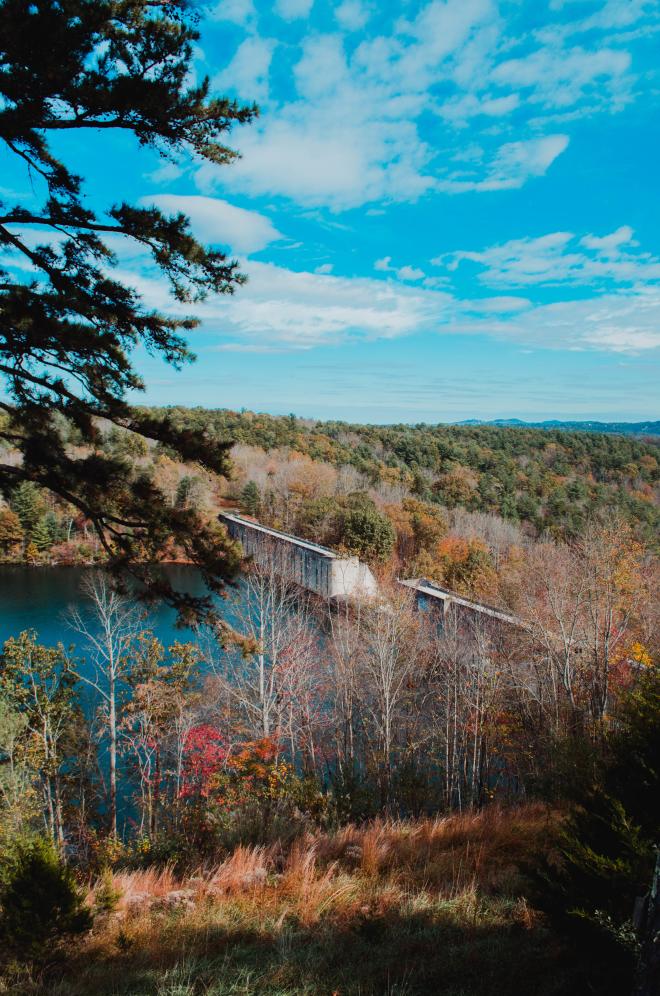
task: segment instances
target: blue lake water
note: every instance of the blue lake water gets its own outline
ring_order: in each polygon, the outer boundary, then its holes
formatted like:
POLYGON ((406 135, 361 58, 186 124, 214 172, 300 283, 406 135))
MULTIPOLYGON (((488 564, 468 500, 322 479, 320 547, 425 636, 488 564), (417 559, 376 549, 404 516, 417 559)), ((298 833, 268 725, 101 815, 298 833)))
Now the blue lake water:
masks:
MULTIPOLYGON (((36 630, 40 643, 53 646, 61 641, 67 646, 78 643, 79 639, 67 623, 67 612, 72 605, 81 606, 86 602, 80 588, 87 569, 78 567, 51 567, 37 568, 0 564, 0 645, 9 637, 16 636, 23 630, 36 630)), ((175 625, 176 613, 166 605, 150 608, 148 618, 145 623, 166 646, 176 640, 180 641, 195 640, 194 631, 187 629, 177 629, 175 625)), ((206 593, 203 583, 196 569, 185 565, 167 565, 164 570, 175 588, 198 595, 206 593)), ((226 615, 231 615, 230 605, 226 605, 226 615)))

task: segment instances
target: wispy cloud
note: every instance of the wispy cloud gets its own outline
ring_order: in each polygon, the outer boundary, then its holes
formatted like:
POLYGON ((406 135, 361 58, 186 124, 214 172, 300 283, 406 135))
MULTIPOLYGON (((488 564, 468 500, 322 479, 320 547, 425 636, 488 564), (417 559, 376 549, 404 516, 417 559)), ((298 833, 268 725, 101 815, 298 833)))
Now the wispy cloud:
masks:
POLYGON ((203 242, 228 246, 236 253, 252 253, 263 249, 270 244, 283 238, 268 218, 259 213, 235 206, 222 199, 193 195, 156 194, 142 199, 142 204, 154 204, 163 211, 169 213, 182 213, 188 216, 194 233, 203 242))
MULTIPOLYGON (((237 49, 231 71, 221 76, 221 83, 244 83, 243 94, 266 100, 260 122, 235 136, 243 158, 228 170, 205 166, 197 174, 198 187, 206 194, 222 185, 251 196, 280 194, 302 205, 341 211, 376 202, 413 201, 433 191, 449 194, 517 189, 545 172, 568 145, 570 135, 557 133, 557 119, 569 123, 586 114, 616 112, 634 98, 635 78, 631 54, 622 38, 621 29, 653 23, 657 5, 643 0, 612 1, 576 18, 568 3, 539 13, 537 29, 512 31, 506 16, 516 25, 516 17, 493 0, 429 0, 412 16, 389 17, 382 11, 374 34, 367 5, 359 0, 345 0, 334 10, 336 30, 309 31, 299 44, 282 35, 283 57, 276 61, 276 39, 250 36, 237 49), (461 131, 470 122, 484 153, 469 173, 448 173, 447 167, 462 149, 461 131), (438 127, 428 127, 428 111, 437 118, 438 127), (278 62, 278 85, 270 69, 278 62)), ((312 0, 278 0, 275 11, 286 19, 308 16, 312 0)), ((227 0, 215 10, 250 25, 250 6, 240 0, 227 0)))
POLYGON ((313 0, 276 0, 275 4, 275 8, 280 17, 288 21, 306 17, 309 15, 313 5, 313 0))
MULTIPOLYGON (((219 345, 226 345, 226 340, 256 349, 306 349, 320 345, 339 345, 354 339, 387 339, 435 328, 451 316, 453 298, 446 293, 415 288, 390 280, 340 277, 324 273, 298 272, 268 263, 243 259, 241 269, 248 274, 248 283, 233 297, 216 296, 194 308, 212 345, 214 337, 221 336, 223 340, 219 345)), ((127 271, 119 274, 140 292, 149 306, 181 314, 185 309, 172 301, 163 282, 146 269, 140 273, 127 271)))
POLYGON ((246 39, 241 43, 227 67, 212 78, 212 85, 216 90, 222 92, 232 90, 239 94, 249 95, 249 100, 262 101, 269 97, 269 70, 276 45, 275 40, 253 36, 246 39))
POLYGON ((340 26, 348 31, 356 31, 365 26, 369 19, 370 13, 368 5, 359 0, 343 0, 335 10, 335 16, 340 26))
POLYGON ((459 333, 493 335, 502 339, 545 348, 577 351, 596 350, 619 353, 640 353, 660 348, 660 291, 647 289, 636 292, 604 295, 595 299, 563 301, 531 308, 514 317, 508 316, 506 321, 494 322, 492 318, 475 321, 459 320, 449 326, 449 330, 459 333))
MULTIPOLYGON (((652 350, 660 346, 660 287, 632 287, 617 294, 603 293, 589 299, 566 299, 550 304, 534 302, 527 297, 512 295, 463 297, 450 290, 414 285, 395 275, 385 278, 343 277, 325 272, 296 271, 268 263, 244 259, 241 264, 250 281, 235 297, 213 297, 195 308, 210 347, 244 351, 297 351, 325 345, 340 346, 351 342, 394 339, 420 332, 461 335, 483 335, 533 348, 630 353, 652 350)), ((139 273, 119 270, 119 275, 138 290, 151 307, 182 313, 183 307, 171 301, 164 283, 146 268, 139 273)), ((380 270, 390 270, 390 263, 385 259, 380 270)))
POLYGON ((531 178, 543 176, 551 165, 568 147, 569 139, 567 135, 557 134, 519 142, 507 143, 500 147, 492 162, 483 170, 480 178, 470 178, 476 171, 464 172, 455 172, 445 179, 440 180, 435 184, 436 188, 450 194, 517 189, 521 187, 531 178))
POLYGON ((580 238, 569 232, 555 232, 540 237, 516 239, 479 251, 459 251, 446 254, 433 260, 434 264, 454 272, 464 261, 477 265, 479 281, 490 286, 551 286, 567 284, 585 287, 616 284, 635 286, 660 282, 660 259, 640 250, 630 227, 625 225, 604 236, 589 234, 580 238))
POLYGON ((375 261, 374 265, 374 269, 381 272, 390 272, 396 274, 397 278, 402 281, 410 281, 415 282, 420 280, 425 277, 424 271, 417 267, 407 264, 397 267, 392 265, 392 260, 390 256, 386 256, 375 261))
POLYGON ((210 8, 209 15, 213 20, 226 21, 245 26, 255 19, 256 13, 253 0, 222 0, 210 8))
POLYGON ((607 48, 591 51, 578 47, 568 49, 556 44, 548 44, 523 57, 507 60, 497 65, 490 76, 493 83, 526 92, 526 99, 553 110, 573 107, 586 98, 591 110, 596 105, 616 110, 631 98, 631 81, 628 73, 632 59, 628 52, 607 48))

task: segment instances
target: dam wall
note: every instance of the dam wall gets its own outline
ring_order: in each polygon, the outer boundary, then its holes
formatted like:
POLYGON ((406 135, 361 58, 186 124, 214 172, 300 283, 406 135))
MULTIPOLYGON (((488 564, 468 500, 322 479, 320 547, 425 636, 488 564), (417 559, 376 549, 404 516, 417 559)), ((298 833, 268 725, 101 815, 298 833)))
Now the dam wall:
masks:
POLYGON ((398 584, 414 591, 417 607, 422 610, 439 609, 445 616, 450 609, 457 610, 460 616, 478 616, 511 626, 529 629, 528 623, 518 617, 499 608, 469 599, 426 578, 418 578, 407 580, 399 580, 398 584))
POLYGON ((245 555, 251 557, 257 564, 274 563, 278 572, 292 580, 295 584, 326 599, 343 599, 377 595, 378 589, 377 582, 368 566, 355 557, 344 557, 328 548, 262 525, 237 513, 228 511, 220 513, 219 520, 227 526, 230 536, 240 542, 245 555))
MULTIPOLYGON (((227 526, 230 536, 240 542, 245 556, 250 557, 259 565, 273 564, 277 573, 288 578, 300 587, 328 600, 356 599, 360 597, 377 597, 378 583, 368 566, 355 557, 343 556, 328 548, 281 531, 265 526, 234 511, 223 511, 218 519, 227 526)), ((520 628, 529 628, 529 623, 502 609, 469 599, 426 578, 404 579, 397 582, 414 593, 416 607, 422 611, 439 610, 444 617, 451 608, 466 620, 478 618, 520 628)))

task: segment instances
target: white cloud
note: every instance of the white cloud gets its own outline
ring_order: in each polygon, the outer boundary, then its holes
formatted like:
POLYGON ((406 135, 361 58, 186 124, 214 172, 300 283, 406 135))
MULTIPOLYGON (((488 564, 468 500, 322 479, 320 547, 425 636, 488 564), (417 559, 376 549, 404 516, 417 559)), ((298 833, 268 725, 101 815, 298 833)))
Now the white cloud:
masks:
POLYGON ((275 8, 280 17, 288 21, 308 17, 311 11, 314 0, 276 0, 275 8))
MULTIPOLYGON (((659 15, 656 0, 608 0, 604 3, 599 0, 599 9, 587 16, 572 23, 570 22, 565 25, 566 30, 573 33, 585 32, 596 29, 619 29, 631 26, 643 18, 659 15)), ((550 8, 557 10, 576 0, 551 0, 550 8)))
POLYGON ((596 250, 606 255, 617 253, 621 246, 626 245, 638 245, 633 240, 633 229, 629 226, 624 225, 608 235, 601 237, 590 235, 584 237, 580 240, 580 244, 587 248, 596 250))
POLYGON ((563 109, 573 106, 587 95, 597 103, 616 101, 618 106, 628 98, 628 81, 626 75, 630 66, 630 56, 628 52, 606 47, 592 52, 581 48, 566 50, 556 45, 547 45, 523 57, 508 60, 499 64, 492 72, 491 79, 496 84, 529 90, 528 99, 553 109, 563 109))
POLYGON ((333 264, 329 263, 325 263, 316 267, 314 272, 318 274, 328 274, 332 273, 333 268, 333 264))
POLYGON ((401 21, 398 35, 384 36, 359 44, 348 58, 340 34, 309 35, 303 42, 293 73, 299 100, 273 104, 258 122, 236 134, 234 144, 243 156, 228 169, 204 165, 197 174, 198 189, 208 194, 220 183, 252 195, 279 193, 305 205, 343 210, 376 200, 414 200, 433 187, 434 181, 427 168, 432 152, 420 137, 416 120, 429 105, 427 87, 451 73, 450 60, 471 38, 476 29, 495 15, 491 0, 450 0, 425 6, 414 22, 401 21))
POLYGON ((408 289, 388 281, 293 272, 270 264, 252 263, 246 267, 250 280, 244 293, 236 297, 233 319, 237 330, 245 334, 297 345, 311 345, 317 342, 336 342, 355 334, 372 338, 390 338, 407 334, 442 320, 444 311, 451 303, 450 296, 441 293, 408 289))
POLYGON ((470 119, 482 115, 489 117, 500 117, 509 114, 517 108, 520 102, 518 94, 514 93, 498 97, 479 96, 469 93, 441 103, 435 110, 438 115, 458 126, 467 125, 470 119))
POLYGON ((433 0, 422 8, 414 21, 401 20, 398 25, 399 34, 413 36, 420 44, 404 56, 420 64, 433 65, 455 51, 466 42, 472 31, 479 25, 495 16, 496 8, 492 0, 433 0))
POLYGON ((335 16, 341 27, 348 31, 356 31, 365 26, 369 18, 369 11, 365 4, 358 0, 343 0, 335 10, 335 16))
POLYGON ((220 21, 226 21, 245 26, 253 20, 256 15, 253 0, 222 0, 213 7, 209 13, 209 17, 213 20, 220 21))
POLYGON ((464 302, 467 311, 490 313, 508 313, 522 311, 532 306, 532 302, 526 298, 514 296, 498 296, 464 302))
MULTIPOLYGON (((525 297, 503 296, 459 299, 448 290, 414 286, 401 281, 397 273, 387 278, 345 278, 322 272, 298 272, 269 263, 242 260, 241 267, 250 279, 234 296, 215 296, 194 307, 210 348, 280 351, 306 349, 320 345, 338 345, 356 339, 388 339, 423 332, 489 336, 535 348, 637 353, 660 347, 660 274, 655 285, 631 287, 617 293, 608 290, 595 297, 563 300, 548 304, 533 303, 525 297)), ((146 305, 176 314, 188 313, 187 307, 171 300, 164 280, 147 267, 138 271, 120 267, 115 274, 142 294, 146 305)), ((544 251, 559 253, 571 236, 562 232, 544 238, 544 251)), ((383 271, 393 269, 385 257, 383 271)))
POLYGON ((416 267, 407 264, 400 267, 393 266, 390 255, 374 261, 374 269, 381 272, 390 272, 396 274, 397 279, 404 282, 414 282, 420 280, 425 277, 424 271, 416 267))
POLYGON ((261 250, 271 243, 283 238, 266 216, 238 207, 220 199, 194 195, 185 196, 166 194, 159 194, 141 199, 143 204, 154 204, 164 212, 177 213, 182 212, 189 217, 193 231, 200 240, 207 243, 227 245, 236 253, 250 253, 261 250))
MULTIPOLYGON (((297 52, 287 39, 298 100, 291 101, 289 93, 272 103, 258 123, 236 134, 235 143, 244 158, 218 179, 213 167, 203 166, 197 177, 201 191, 210 193, 219 181, 252 195, 280 193, 304 205, 343 210, 374 201, 412 201, 432 189, 450 193, 515 189, 534 176, 542 176, 568 143, 567 136, 547 133, 553 129, 543 123, 557 118, 568 121, 596 110, 612 112, 633 98, 631 57, 616 32, 622 26, 652 15, 651 0, 610 0, 592 18, 541 20, 541 27, 523 36, 512 33, 497 0, 429 0, 412 16, 400 16, 388 31, 369 36, 356 45, 350 33, 361 28, 370 8, 361 0, 343 0, 334 10, 337 26, 350 34, 308 32, 297 52), (439 175, 431 166, 435 152, 421 133, 422 116, 429 111, 436 113, 448 130, 472 125, 485 149, 486 170, 465 175, 439 175), (565 26, 573 22, 586 24, 580 46, 573 45, 565 26)), ((252 38, 242 44, 230 69, 219 78, 225 86, 240 78, 239 92, 265 99, 272 42, 252 38)), ((277 0, 276 11, 288 19, 308 16, 314 0, 277 0)), ((455 137, 435 134, 433 139, 449 163, 456 157, 455 137)), ((238 19, 233 0, 226 0, 223 10, 238 19)))
POLYGON ((396 270, 396 273, 399 280, 406 281, 414 281, 421 280, 425 275, 424 271, 418 268, 409 265, 405 265, 396 270))
POLYGON ((321 35, 310 39, 304 44, 301 58, 294 68, 294 76, 297 90, 301 97, 310 100, 316 100, 337 92, 337 88, 348 83, 349 75, 341 35, 321 35))
POLYGON ((482 267, 478 280, 490 286, 557 286, 563 284, 586 286, 620 284, 636 287, 660 281, 660 260, 645 252, 630 252, 638 245, 633 240, 633 230, 628 226, 622 226, 614 232, 601 237, 589 235, 578 240, 571 232, 555 232, 541 237, 517 239, 480 251, 458 251, 438 258, 432 261, 453 271, 465 260, 482 267))
POLYGON ((150 173, 145 174, 145 178, 156 184, 165 184, 170 183, 178 179, 183 175, 184 169, 176 163, 172 162, 164 162, 150 173))
POLYGON ((472 179, 461 173, 455 173, 445 179, 438 181, 437 188, 448 193, 460 193, 476 191, 490 191, 516 189, 522 187, 528 179, 544 175, 550 166, 569 144, 569 136, 558 134, 519 142, 507 143, 500 147, 493 161, 488 167, 484 176, 472 179))
MULTIPOLYGON (((498 0, 426 0, 413 15, 379 19, 380 31, 361 40, 350 33, 361 30, 373 6, 364 0, 343 0, 333 8, 338 31, 307 31, 299 45, 283 35, 290 58, 278 66, 289 66, 298 99, 273 76, 270 95, 267 86, 273 42, 253 36, 242 43, 230 68, 217 79, 224 86, 235 84, 240 93, 270 101, 261 120, 235 133, 234 144, 245 157, 219 176, 216 168, 206 165, 198 173, 199 190, 208 194, 220 183, 252 195, 281 194, 304 205, 340 211, 375 201, 411 201, 434 189, 450 193, 515 189, 534 176, 542 176, 569 141, 557 125, 597 111, 615 112, 633 98, 635 80, 623 27, 653 23, 656 0, 608 0, 587 16, 539 14, 539 28, 518 35, 498 0), (470 122, 475 136, 469 144, 483 146, 485 169, 454 175, 443 172, 458 152, 455 131, 470 122), (438 115, 437 128, 427 129, 428 111, 438 115), (581 45, 573 44, 579 24, 581 45)), ((309 16, 314 0, 277 0, 275 10, 287 20, 309 16)), ((225 0, 214 13, 246 22, 253 17, 251 1, 225 0)))
POLYGON ((272 40, 254 36, 248 38, 240 45, 228 66, 213 78, 212 85, 215 91, 232 90, 239 94, 244 101, 259 101, 267 99, 269 95, 269 74, 271 62, 276 43, 272 40))
POLYGON ((222 169, 205 163, 198 171, 195 178, 200 190, 211 193, 219 184, 256 196, 276 192, 306 206, 324 206, 334 210, 343 210, 379 199, 414 200, 433 185, 433 179, 423 173, 429 152, 418 141, 415 125, 365 121, 359 129, 354 122, 355 114, 349 109, 348 116, 317 117, 306 108, 300 114, 294 105, 288 112, 265 120, 263 124, 237 134, 234 144, 242 154, 241 159, 222 169))
POLYGON ((517 317, 508 316, 506 321, 495 321, 491 318, 474 321, 458 321, 450 325, 449 331, 471 334, 485 334, 542 348, 579 350, 597 350, 620 353, 632 353, 645 352, 660 347, 660 292, 656 291, 603 296, 596 299, 564 301, 530 308, 517 317))
MULTIPOLYGON (((248 274, 248 283, 232 296, 216 296, 194 307, 212 344, 212 336, 229 337, 240 344, 271 348, 303 349, 322 344, 339 344, 353 338, 392 338, 435 327, 449 318, 453 298, 448 294, 404 286, 389 280, 350 278, 307 272, 297 272, 271 264, 250 260, 241 262, 241 269, 248 274)), ((171 301, 163 281, 144 273, 127 272, 117 274, 143 294, 146 305, 176 313, 187 313, 188 309, 171 301)))

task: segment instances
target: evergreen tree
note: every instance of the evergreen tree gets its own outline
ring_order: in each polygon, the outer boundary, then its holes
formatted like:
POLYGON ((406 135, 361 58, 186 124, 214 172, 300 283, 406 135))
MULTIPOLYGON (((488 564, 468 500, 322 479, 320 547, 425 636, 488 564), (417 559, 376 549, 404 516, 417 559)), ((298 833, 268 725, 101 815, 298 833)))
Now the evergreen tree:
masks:
POLYGON ((30 481, 24 481, 17 486, 12 494, 10 502, 12 510, 16 513, 25 532, 30 534, 43 512, 43 502, 36 486, 30 481))
POLYGON ((261 494, 257 484, 253 480, 249 480, 241 491, 240 499, 240 503, 243 510, 249 515, 258 518, 261 512, 261 494))
POLYGON ((65 534, 60 521, 54 511, 50 510, 45 516, 44 521, 50 537, 50 546, 62 540, 65 534))
POLYGON ((88 931, 92 924, 92 916, 85 904, 83 891, 78 887, 72 871, 61 859, 49 841, 40 838, 19 846, 14 866, 0 895, 0 933, 6 950, 22 961, 39 963, 53 958, 64 940, 88 931))
POLYGON ((380 513, 374 505, 365 503, 348 511, 345 516, 343 526, 344 543, 349 550, 358 556, 368 560, 386 561, 391 555, 396 539, 396 533, 389 519, 380 513))
POLYGON ((30 541, 36 548, 39 553, 43 553, 49 549, 53 543, 51 530, 48 521, 46 517, 40 517, 30 533, 30 541))
POLYGON ((110 130, 125 133, 167 160, 184 153, 220 166, 236 156, 221 140, 230 126, 251 120, 257 109, 211 95, 209 79, 193 84, 193 52, 198 36, 192 2, 175 0, 0 0, 0 134, 6 150, 26 171, 26 185, 38 195, 22 202, 11 195, 0 202, 0 242, 5 260, 0 280, 0 371, 6 418, 0 426, 0 440, 21 451, 21 463, 0 463, 0 489, 10 489, 23 482, 35 482, 76 506, 94 526, 117 574, 131 572, 145 582, 148 595, 166 597, 186 617, 202 615, 221 625, 212 601, 178 593, 152 567, 172 539, 199 568, 211 591, 220 591, 239 564, 238 550, 219 526, 206 526, 192 510, 172 507, 149 477, 123 455, 103 452, 98 445, 100 419, 172 448, 183 460, 195 461, 220 474, 227 473, 229 442, 211 443, 202 432, 177 430, 168 414, 155 416, 127 405, 127 393, 144 387, 129 357, 141 345, 177 367, 192 359, 183 336, 197 324, 192 317, 169 317, 147 308, 134 290, 111 275, 117 257, 104 237, 146 250, 180 303, 192 303, 210 293, 230 293, 244 281, 234 261, 196 241, 183 214, 168 216, 153 207, 136 207, 120 198, 100 213, 91 209, 80 178, 62 157, 62 134, 99 144, 110 130), (86 448, 84 456, 67 448, 65 422, 74 428, 86 448), (39 245, 21 232, 47 231, 39 245), (38 176, 41 187, 27 181, 38 176))
POLYGON ((591 953, 593 991, 616 994, 631 991, 637 946, 633 921, 636 900, 646 894, 653 878, 660 822, 660 671, 650 663, 621 707, 615 727, 606 739, 603 756, 590 759, 595 776, 587 785, 566 783, 563 789, 573 797, 570 814, 560 833, 557 842, 561 860, 543 858, 545 871, 541 878, 538 902, 575 943, 591 953))
POLYGON ((185 475, 180 481, 177 488, 175 499, 175 505, 180 508, 189 508, 198 509, 200 501, 201 483, 198 477, 190 475, 185 475))

